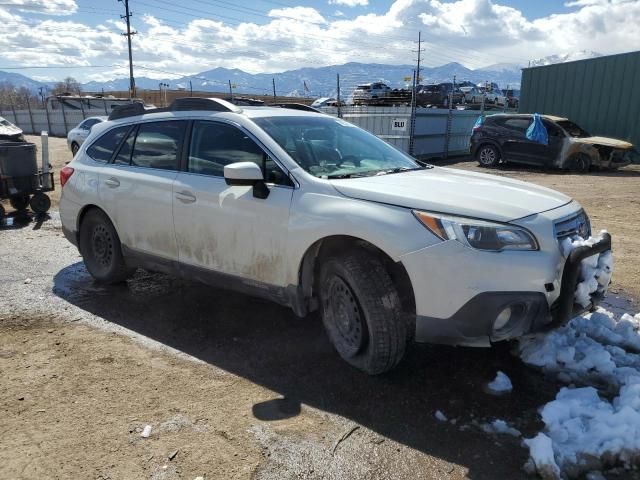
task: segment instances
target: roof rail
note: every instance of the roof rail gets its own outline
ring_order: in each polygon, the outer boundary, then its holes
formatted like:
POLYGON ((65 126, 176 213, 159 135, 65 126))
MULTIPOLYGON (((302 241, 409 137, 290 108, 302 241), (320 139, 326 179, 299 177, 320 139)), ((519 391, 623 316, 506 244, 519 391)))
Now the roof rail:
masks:
POLYGON ((186 111, 193 110, 216 111, 225 111, 237 113, 243 112, 241 108, 225 100, 217 98, 185 97, 174 100, 168 108, 169 111, 186 111))
POLYGON ((297 110, 306 111, 318 113, 322 113, 321 111, 315 108, 305 104, 299 103, 273 103, 268 106, 277 107, 290 109, 297 110))
POLYGON ((134 101, 134 102, 114 107, 108 117, 108 120, 114 120, 127 117, 141 115, 148 111, 144 108, 144 104, 140 101, 134 101))

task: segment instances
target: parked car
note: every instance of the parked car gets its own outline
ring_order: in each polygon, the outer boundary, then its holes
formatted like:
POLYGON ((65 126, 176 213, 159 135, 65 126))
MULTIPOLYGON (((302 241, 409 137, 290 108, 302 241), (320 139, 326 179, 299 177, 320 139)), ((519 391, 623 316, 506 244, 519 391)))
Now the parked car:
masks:
POLYGON ((506 103, 509 108, 519 108, 519 101, 520 91, 515 89, 506 89, 502 91, 503 96, 506 97, 506 103))
POLYGON ((21 142, 25 141, 22 129, 18 127, 4 118, 0 116, 0 141, 21 142))
POLYGON ((464 96, 463 92, 458 88, 453 88, 453 84, 445 82, 444 83, 425 85, 421 85, 417 87, 417 104, 421 106, 434 105, 447 107, 449 102, 450 96, 453 90, 453 105, 462 103, 464 96))
POLYGON ((460 88, 462 95, 462 103, 480 104, 482 103, 483 93, 476 87, 464 86, 460 88))
MULTIPOLYGON (((344 361, 370 374, 385 372, 400 362, 410 341, 489 347, 492 343, 560 325, 582 309, 573 304, 581 257, 564 258, 558 243, 574 234, 589 236, 588 218, 579 204, 560 192, 507 178, 422 164, 371 134, 342 119, 313 112, 270 107, 238 107, 219 99, 177 99, 168 109, 148 110, 137 104, 114 111, 109 121, 96 125, 70 164, 61 170, 60 213, 64 235, 79 248, 88 272, 99 282, 110 284, 128 279, 138 267, 157 270, 266 298, 290 307, 301 318, 317 310, 331 342, 344 361)), ((582 253, 592 255, 611 247, 607 236, 582 253)), ((592 296, 593 306, 601 296, 592 296)))
POLYGON ((311 107, 317 108, 325 106, 327 106, 327 103, 331 101, 335 101, 335 99, 330 97, 320 97, 313 102, 311 103, 311 107))
POLYGON ((480 92, 485 95, 485 103, 496 104, 498 98, 501 94, 501 90, 497 83, 493 82, 489 83, 487 82, 483 82, 479 84, 478 83, 477 87, 480 92))
POLYGON ((574 123, 565 118, 547 115, 542 116, 548 135, 548 146, 526 138, 526 132, 533 120, 533 116, 529 114, 497 114, 486 117, 483 124, 474 128, 471 140, 471 151, 481 166, 489 167, 496 166, 500 161, 550 166, 579 171, 588 171, 591 167, 606 168, 618 168, 630 164, 633 145, 625 141, 591 135, 574 123))
POLYGON ((352 94, 352 101, 354 105, 371 104, 383 103, 391 90, 389 86, 382 82, 376 82, 358 85, 352 94))
POLYGON ((97 124, 105 121, 108 117, 100 116, 95 116, 93 117, 88 117, 75 127, 68 132, 67 137, 67 143, 73 155, 75 155, 82 144, 88 136, 93 126, 97 124))

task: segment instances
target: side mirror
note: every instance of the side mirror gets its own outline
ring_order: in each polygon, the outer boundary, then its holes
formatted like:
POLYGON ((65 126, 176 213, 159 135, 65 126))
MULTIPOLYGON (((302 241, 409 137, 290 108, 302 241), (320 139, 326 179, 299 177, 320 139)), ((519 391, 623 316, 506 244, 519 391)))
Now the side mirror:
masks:
POLYGON ((232 186, 253 186, 253 197, 265 199, 269 196, 269 190, 264 181, 264 177, 262 171, 258 165, 252 162, 237 162, 224 166, 224 176, 226 184, 232 186))

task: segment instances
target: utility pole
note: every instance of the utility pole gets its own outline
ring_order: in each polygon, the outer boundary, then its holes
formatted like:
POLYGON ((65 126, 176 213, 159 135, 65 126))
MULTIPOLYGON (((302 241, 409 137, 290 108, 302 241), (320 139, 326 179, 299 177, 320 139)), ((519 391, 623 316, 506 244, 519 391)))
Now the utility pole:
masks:
POLYGON ((342 118, 341 104, 342 102, 341 97, 340 80, 340 76, 338 72, 337 77, 337 108, 338 118, 342 118))
POLYGON ((416 79, 416 85, 420 84, 421 82, 420 72, 421 52, 422 54, 421 45, 421 32, 419 32, 417 44, 418 44, 418 47, 417 51, 413 49, 413 52, 417 52, 418 56, 417 58, 416 79))
POLYGON ((273 90, 273 95, 274 103, 278 102, 277 101, 276 92, 275 79, 273 76, 272 80, 273 90))
POLYGON ((416 115, 416 106, 417 78, 416 69, 413 72, 412 94, 411 103, 410 124, 409 141, 409 155, 413 156, 415 148, 415 137, 416 115))
POLYGON ((229 87, 230 97, 232 103, 234 101, 233 96, 232 85, 230 80, 228 81, 229 87))
POLYGON ((189 80, 190 90, 190 94, 191 98, 193 95, 192 82, 193 81, 189 80))
POLYGON ((131 32, 130 22, 130 18, 132 15, 129 10, 129 0, 117 0, 123 2, 125 6, 125 16, 121 15, 121 18, 126 20, 127 32, 121 34, 127 37, 128 45, 129 67, 130 78, 129 97, 131 99, 136 96, 135 86, 135 82, 133 74, 132 51, 131 37, 138 32, 131 32))

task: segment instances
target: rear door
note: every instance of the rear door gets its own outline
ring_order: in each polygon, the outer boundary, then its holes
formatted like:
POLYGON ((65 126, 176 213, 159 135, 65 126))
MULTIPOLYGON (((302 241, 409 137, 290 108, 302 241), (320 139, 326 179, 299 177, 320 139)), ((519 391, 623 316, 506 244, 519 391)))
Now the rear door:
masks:
POLYGON ((169 120, 143 123, 133 128, 129 133, 112 162, 101 173, 99 189, 102 204, 107 207, 123 244, 136 252, 151 255, 158 260, 178 260, 178 252, 172 218, 173 182, 177 176, 181 151, 187 125, 186 121, 169 120))
POLYGON ((180 262, 201 269, 227 274, 270 285, 286 286, 286 268, 289 210, 293 192, 293 184, 289 178, 263 147, 257 143, 247 131, 233 124, 214 121, 195 121, 192 128, 186 170, 179 173, 174 184, 173 214, 180 262), (266 199, 254 197, 252 186, 228 186, 224 178, 224 166, 232 163, 245 161, 254 162, 262 168, 269 191, 266 199))

